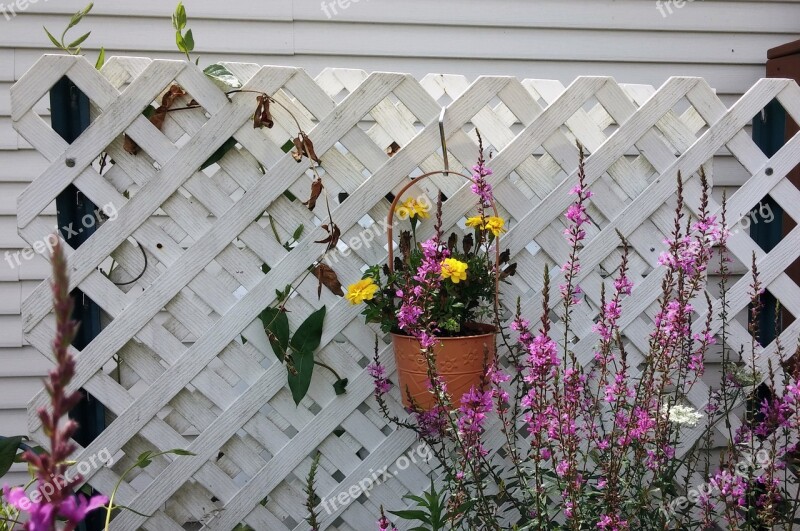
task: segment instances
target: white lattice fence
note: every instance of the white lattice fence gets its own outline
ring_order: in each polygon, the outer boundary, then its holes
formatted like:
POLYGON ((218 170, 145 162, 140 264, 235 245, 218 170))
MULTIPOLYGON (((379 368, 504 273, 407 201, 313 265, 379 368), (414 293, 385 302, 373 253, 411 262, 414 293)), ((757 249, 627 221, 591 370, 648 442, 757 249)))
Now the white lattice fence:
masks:
MULTIPOLYGON (((116 464, 91 472, 89 483, 109 493, 121 473, 143 450, 184 448, 197 457, 163 458, 122 484, 118 501, 152 517, 123 512, 114 522, 114 529, 180 529, 191 521, 225 531, 243 521, 258 530, 304 529, 303 481, 315 452, 322 452, 318 494, 331 499, 396 459, 416 445, 410 433, 391 431, 379 414, 365 367, 371 357, 376 330, 364 324, 357 309, 324 288, 318 301, 315 278, 302 283, 290 304, 292 328, 323 303, 328 311, 319 358, 351 381, 346 395, 335 396, 328 373, 319 370, 306 399, 296 408, 286 385, 286 371, 269 349, 257 315, 275 299, 275 290, 297 281, 323 250, 325 206, 311 212, 294 197, 307 198, 312 176, 281 148, 298 130, 290 114, 274 108, 275 128, 253 129, 254 94, 226 96, 191 63, 115 57, 99 73, 81 57, 45 56, 11 89, 14 126, 52 165, 19 197, 19 233, 31 244, 53 231, 41 214, 70 182, 97 205, 113 204, 119 214, 70 255, 71 282, 101 306, 109 321, 100 335, 80 353, 74 387, 84 387, 106 406, 115 419, 97 440, 77 453, 77 462, 106 448, 116 455, 116 464), (32 109, 65 74, 93 101, 92 125, 69 146, 32 109), (161 133, 140 113, 173 83, 178 83, 203 109, 169 113, 161 133), (122 281, 144 273, 134 285, 117 286, 97 268, 113 256, 122 281), (238 144, 217 165, 200 172, 198 167, 231 136, 238 144), (302 223, 307 231, 290 252, 274 237, 267 215, 283 241, 302 223), (134 157, 123 149, 123 132, 136 141, 142 151, 134 157), (113 162, 101 175, 96 160, 105 151, 113 162)), ((452 167, 471 167, 477 155, 475 126, 491 146, 496 196, 511 229, 503 238, 519 268, 504 294, 506 301, 521 297, 526 315, 536 317, 544 270, 567 260, 562 221, 576 178, 578 140, 588 149, 587 172, 595 195, 590 212, 593 221, 581 256, 586 302, 575 312, 576 354, 588 364, 596 338, 591 331, 604 279, 618 267, 618 229, 630 239, 635 290, 627 300, 622 324, 634 358, 645 350, 663 272, 656 262, 672 224, 678 171, 686 178, 687 211, 698 209, 700 166, 712 177, 714 157, 728 151, 752 177, 728 200, 729 221, 738 221, 769 193, 794 220, 800 220, 800 192, 784 178, 800 161, 800 137, 796 136, 770 160, 754 145, 744 128, 775 97, 795 119, 800 118, 800 87, 788 80, 761 80, 728 110, 702 78, 671 78, 660 88, 619 84, 607 77, 581 77, 567 88, 555 81, 483 76, 471 84, 461 76, 429 75, 419 82, 409 75, 332 69, 312 80, 302 69, 228 64, 247 89, 269 94, 291 110, 314 141, 343 244, 387 215, 387 197, 413 175, 442 168, 437 119, 444 104, 448 105, 445 128, 452 167), (386 151, 394 142, 402 148, 390 158, 386 151)), ((800 229, 796 228, 767 255, 743 231, 732 235, 730 251, 745 268, 730 293, 731 316, 747 307, 750 255, 755 252, 764 284, 794 316, 800 315, 800 290, 784 272, 800 255, 800 229)), ((427 485, 427 466, 417 463, 345 508, 322 513, 324 528, 361 531, 373 528, 380 504, 397 509, 401 495, 427 485)), ((28 342, 49 356, 49 289, 42 283, 23 304, 23 326, 28 342)), ((433 196, 437 187, 446 193, 445 225, 459 233, 474 199, 460 181, 440 178, 421 192, 433 196)), ((360 279, 363 266, 386 260, 386 247, 376 244, 338 255, 333 267, 344 284, 360 279)), ((732 348, 750 342, 745 328, 731 319, 732 348)), ((41 430, 35 411, 47 399, 40 393, 30 405, 30 431, 41 430)), ((699 408, 706 402, 709 388, 699 385, 690 399, 699 408)), ((762 370, 776 354, 771 345, 757 359, 762 370)), ((381 343, 381 358, 392 369, 391 348, 381 343)), ((784 333, 788 344, 800 331, 796 320, 784 333)), ((697 328, 704 322, 703 304, 698 304, 697 328)), ((401 411, 396 389, 391 407, 401 411)))

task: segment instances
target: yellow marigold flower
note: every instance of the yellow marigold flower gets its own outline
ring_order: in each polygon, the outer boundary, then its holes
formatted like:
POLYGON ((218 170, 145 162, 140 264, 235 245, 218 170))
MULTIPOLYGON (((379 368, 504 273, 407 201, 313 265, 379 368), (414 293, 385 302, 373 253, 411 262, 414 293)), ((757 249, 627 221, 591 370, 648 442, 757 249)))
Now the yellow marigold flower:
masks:
POLYGON ((429 218, 429 205, 419 201, 414 198, 410 198, 400 204, 402 205, 397 208, 397 214, 401 219, 412 218, 426 219, 429 218))
POLYGON ((505 232, 504 225, 505 227, 505 222, 502 218, 494 216, 483 219, 479 216, 475 216, 467 219, 466 226, 483 230, 491 231, 494 235, 496 237, 505 232))
POLYGON ((501 233, 505 232, 504 226, 505 222, 503 218, 493 216, 486 219, 486 222, 483 228, 486 230, 491 231, 495 237, 498 237, 501 233))
POLYGON ((483 222, 481 216, 475 216, 473 217, 469 217, 466 222, 466 226, 468 227, 477 228, 482 228, 483 222))
POLYGON ((372 279, 369 278, 363 279, 349 286, 345 298, 353 305, 357 305, 362 303, 365 301, 373 299, 375 294, 379 288, 372 279))
POLYGON ((466 280, 467 274, 468 264, 452 258, 447 258, 442 263, 442 275, 443 279, 450 279, 454 284, 458 284, 461 280, 466 280))

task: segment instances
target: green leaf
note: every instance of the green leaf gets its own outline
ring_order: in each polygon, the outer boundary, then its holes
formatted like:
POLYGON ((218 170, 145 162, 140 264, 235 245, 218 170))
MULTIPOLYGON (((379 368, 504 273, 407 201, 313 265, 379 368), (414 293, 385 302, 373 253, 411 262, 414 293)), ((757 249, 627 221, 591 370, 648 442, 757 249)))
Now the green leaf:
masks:
POLYGON ((298 241, 302 235, 304 231, 304 225, 300 225, 295 231, 292 236, 292 238, 296 241, 298 241))
POLYGON ((180 31, 176 32, 176 44, 180 52, 184 53, 184 54, 188 53, 188 52, 184 38, 180 31))
POLYGON ((75 26, 82 20, 84 16, 90 12, 93 7, 93 3, 89 3, 87 7, 80 11, 79 11, 73 15, 68 25, 67 30, 68 30, 75 26))
MULTIPOLYGON (((23 444, 24 445, 20 445, 20 449, 24 451, 29 451, 37 455, 41 455, 47 452, 42 446, 27 447, 23 444)), ((23 454, 22 452, 17 454, 15 459, 15 463, 22 463, 24 462, 22 458, 23 454)))
POLYGON ((326 307, 325 306, 310 315, 298 328, 290 342, 293 351, 299 352, 307 349, 313 353, 320 345, 324 321, 326 313, 326 307))
POLYGON ((235 138, 231 137, 219 148, 212 155, 209 159, 204 162, 200 169, 201 170, 205 169, 218 162, 230 151, 236 146, 237 142, 235 138))
POLYGON ((313 375, 314 363, 314 352, 320 345, 324 321, 327 309, 323 307, 310 315, 299 327, 289 342, 292 352, 292 357, 296 374, 289 373, 288 379, 294 402, 298 405, 307 392, 313 375))
POLYGON ((401 510, 399 511, 388 511, 389 513, 399 517, 405 520, 417 520, 426 523, 430 523, 428 515, 425 511, 419 510, 401 510))
POLYGON ((293 365, 297 374, 288 373, 288 383, 294 400, 297 406, 306 394, 310 386, 314 368, 314 351, 311 349, 304 349, 292 352, 293 365))
POLYGON ((185 28, 187 21, 187 14, 185 8, 181 2, 179 2, 173 15, 173 25, 175 29, 179 31, 185 28))
POLYGON ((14 462, 20 445, 25 438, 21 436, 14 436, 0 439, 0 478, 4 476, 7 473, 14 462))
POLYGON ((186 33, 183 38, 186 48, 187 51, 190 52, 194 50, 195 45, 191 29, 186 32, 186 33))
POLYGON ((291 139, 284 144, 281 148, 284 153, 287 153, 294 149, 295 145, 294 146, 294 141, 291 139))
POLYGON ((152 106, 154 105, 150 105, 146 108, 145 108, 142 114, 148 119, 152 117, 157 111, 156 107, 152 106))
POLYGON ((225 91, 232 89, 238 89, 242 87, 241 83, 232 72, 231 72, 224 66, 217 63, 206 67, 203 71, 205 75, 215 82, 216 85, 225 91))
POLYGON ((281 363, 284 361, 289 345, 289 337, 290 333, 289 328, 288 318, 285 312, 275 308, 267 308, 261 312, 260 317, 274 353, 281 363))
POLYGON ((349 382, 347 378, 345 378, 336 381, 333 385, 336 395, 341 395, 346 394, 347 390, 347 386, 349 382))
POLYGON ((43 26, 43 28, 46 33, 48 37, 55 47, 61 50, 64 50, 64 46, 48 31, 46 27, 43 26))
POLYGON ((71 43, 67 46, 70 49, 78 47, 90 36, 91 32, 87 32, 87 33, 83 35, 71 43))
POLYGON ((248 341, 245 336, 241 335, 240 334, 240 338, 241 340, 243 345, 245 345, 249 342, 248 341))
POLYGON ((98 71, 99 70, 104 66, 105 62, 105 50, 102 46, 95 66, 95 67, 98 71))
POLYGON ((178 456, 195 456, 196 454, 187 450, 179 449, 173 449, 168 451, 164 452, 166 454, 170 454, 178 456))
POLYGON ((135 464, 136 467, 144 469, 152 463, 152 457, 153 451, 146 451, 139 455, 135 464))

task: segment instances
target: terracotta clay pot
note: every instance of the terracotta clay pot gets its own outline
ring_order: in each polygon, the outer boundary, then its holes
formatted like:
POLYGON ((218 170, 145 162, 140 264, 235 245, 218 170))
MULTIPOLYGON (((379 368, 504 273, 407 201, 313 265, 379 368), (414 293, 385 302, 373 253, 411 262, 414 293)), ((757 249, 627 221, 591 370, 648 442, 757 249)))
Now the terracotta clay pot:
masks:
MULTIPOLYGON (((474 323, 468 326, 475 335, 461 337, 437 338, 437 343, 433 348, 438 372, 445 382, 454 406, 460 405, 461 398, 471 387, 480 385, 484 372, 485 355, 489 364, 494 361, 496 353, 496 330, 494 326, 474 323)), ((415 337, 392 333, 398 376, 398 383, 404 406, 410 407, 409 392, 418 406, 425 410, 431 410, 435 404, 435 398, 428 388, 427 363, 422 354, 419 342, 415 337)))

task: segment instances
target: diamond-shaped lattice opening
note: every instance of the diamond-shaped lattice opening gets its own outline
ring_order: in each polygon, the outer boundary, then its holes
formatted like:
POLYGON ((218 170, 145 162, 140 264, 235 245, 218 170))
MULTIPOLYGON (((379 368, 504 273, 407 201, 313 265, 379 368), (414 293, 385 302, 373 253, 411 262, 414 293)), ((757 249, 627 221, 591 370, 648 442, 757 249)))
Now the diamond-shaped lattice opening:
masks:
POLYGON ((51 114, 51 104, 52 106, 51 98, 58 98, 61 92, 63 92, 63 88, 62 82, 53 86, 50 90, 50 92, 46 92, 33 106, 33 111, 48 127, 52 127, 51 114))

